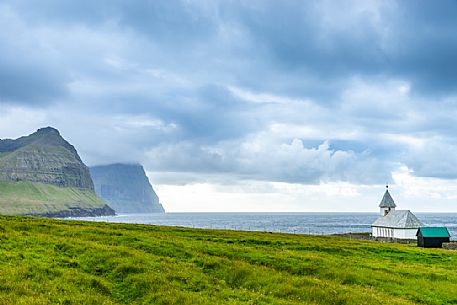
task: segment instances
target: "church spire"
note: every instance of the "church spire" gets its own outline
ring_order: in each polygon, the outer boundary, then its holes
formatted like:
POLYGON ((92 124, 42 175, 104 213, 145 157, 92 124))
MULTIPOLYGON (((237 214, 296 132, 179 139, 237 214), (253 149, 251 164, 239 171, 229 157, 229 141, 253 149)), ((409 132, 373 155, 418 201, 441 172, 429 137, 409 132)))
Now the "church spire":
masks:
POLYGON ((386 215, 392 210, 395 210, 396 205, 392 197, 389 192, 388 188, 388 184, 386 184, 386 190, 382 199, 379 205, 379 206, 381 209, 381 215, 385 216, 386 215))
POLYGON ((388 188, 388 184, 386 184, 386 190, 380 204, 379 203, 379 207, 384 208, 395 208, 396 206, 396 205, 392 197, 389 192, 388 188))

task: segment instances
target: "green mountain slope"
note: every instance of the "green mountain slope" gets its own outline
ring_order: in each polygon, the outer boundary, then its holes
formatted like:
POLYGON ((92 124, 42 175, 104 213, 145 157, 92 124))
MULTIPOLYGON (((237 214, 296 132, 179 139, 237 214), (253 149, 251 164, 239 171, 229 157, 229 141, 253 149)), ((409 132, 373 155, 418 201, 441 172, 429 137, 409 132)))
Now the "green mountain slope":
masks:
POLYGON ((88 169, 81 160, 75 148, 64 139, 56 129, 48 127, 40 129, 31 135, 22 137, 15 140, 0 140, 0 213, 4 214, 48 216, 52 217, 113 215, 114 211, 100 198, 94 192, 94 186, 88 169))
POLYGON ((0 214, 19 215, 35 215, 57 217, 86 216, 103 215, 106 208, 106 203, 93 192, 87 189, 83 189, 72 187, 59 187, 48 184, 29 182, 8 182, 2 181, 0 184, 0 214))

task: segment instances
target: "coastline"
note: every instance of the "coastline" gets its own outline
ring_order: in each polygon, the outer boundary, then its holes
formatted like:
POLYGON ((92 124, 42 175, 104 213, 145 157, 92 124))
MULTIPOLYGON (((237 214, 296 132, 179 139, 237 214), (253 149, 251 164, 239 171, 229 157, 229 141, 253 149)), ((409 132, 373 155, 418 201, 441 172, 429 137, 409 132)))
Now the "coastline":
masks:
POLYGON ((94 208, 70 208, 67 210, 53 212, 41 213, 31 213, 20 215, 23 216, 28 216, 41 217, 50 218, 67 219, 71 218, 92 217, 116 216, 115 212, 112 208, 107 205, 102 206, 104 207, 94 208))
MULTIPOLYGON (((101 222, 128 223, 149 224, 163 226, 172 226, 192 228, 211 229, 234 230, 258 232, 266 232, 319 235, 347 234, 349 233, 354 234, 371 232, 371 225, 378 216, 376 213, 258 213, 169 213, 133 214, 120 214, 116 216, 90 217, 84 217, 77 219, 101 222)), ((457 239, 457 214, 441 214, 432 213, 428 214, 421 214, 420 217, 428 226, 444 226, 448 227, 453 239, 457 239)))

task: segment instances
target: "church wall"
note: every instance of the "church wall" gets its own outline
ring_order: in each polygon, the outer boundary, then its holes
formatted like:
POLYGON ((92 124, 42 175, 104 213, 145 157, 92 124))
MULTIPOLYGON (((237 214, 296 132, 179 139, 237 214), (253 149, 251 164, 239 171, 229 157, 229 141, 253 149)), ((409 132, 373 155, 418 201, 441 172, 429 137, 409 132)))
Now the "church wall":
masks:
POLYGON ((375 237, 394 237, 394 231, 392 228, 378 227, 372 227, 372 236, 375 237))
POLYGON ((372 227, 372 236, 374 237, 378 237, 378 230, 377 229, 379 228, 375 227, 372 227))
POLYGON ((418 229, 417 228, 415 229, 394 229, 394 238, 405 239, 416 239, 416 234, 418 229))
POLYGON ((375 237, 398 238, 396 239, 416 239, 416 237, 417 229, 406 229, 394 228, 376 227, 372 227, 372 236, 375 237))

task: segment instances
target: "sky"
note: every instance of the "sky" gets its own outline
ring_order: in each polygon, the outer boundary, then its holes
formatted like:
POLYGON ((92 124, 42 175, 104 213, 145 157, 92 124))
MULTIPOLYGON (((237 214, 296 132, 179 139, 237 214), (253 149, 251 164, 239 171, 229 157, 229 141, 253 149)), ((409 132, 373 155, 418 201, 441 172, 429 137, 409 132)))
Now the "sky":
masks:
POLYGON ((87 166, 120 162, 141 163, 167 211, 347 211, 376 212, 387 182, 399 208, 417 211, 457 212, 457 1, 360 1, 180 0, 97 1, 81 0, 0 0, 0 138, 16 138, 46 126, 55 127, 78 151, 87 166))

